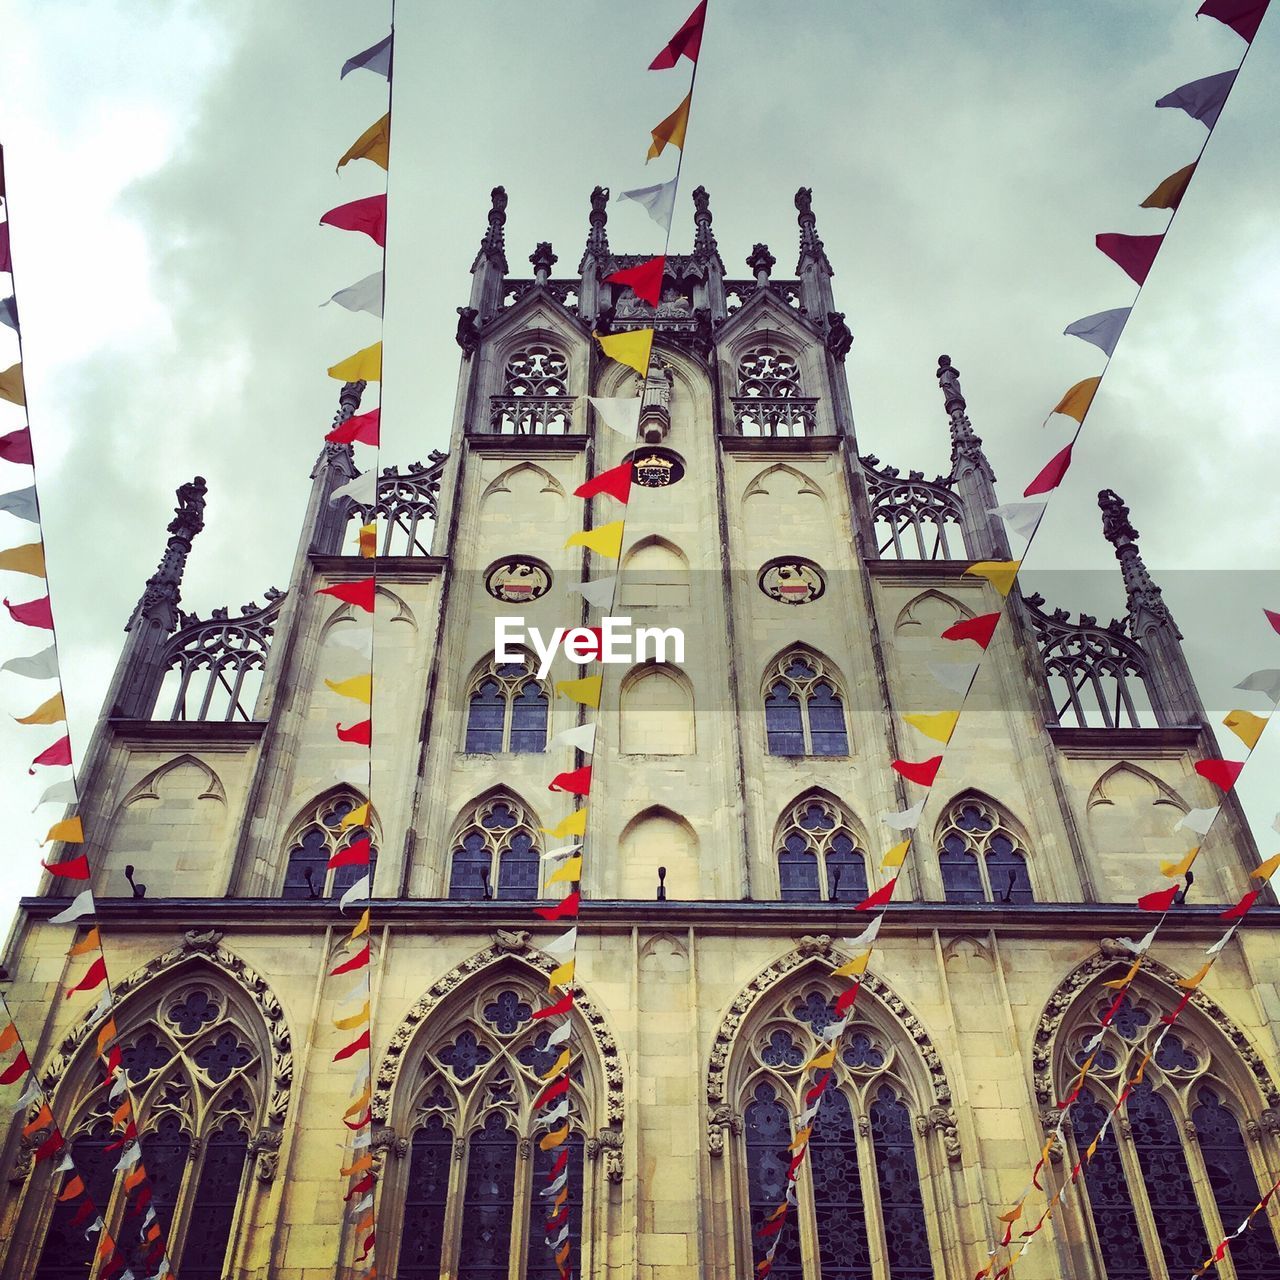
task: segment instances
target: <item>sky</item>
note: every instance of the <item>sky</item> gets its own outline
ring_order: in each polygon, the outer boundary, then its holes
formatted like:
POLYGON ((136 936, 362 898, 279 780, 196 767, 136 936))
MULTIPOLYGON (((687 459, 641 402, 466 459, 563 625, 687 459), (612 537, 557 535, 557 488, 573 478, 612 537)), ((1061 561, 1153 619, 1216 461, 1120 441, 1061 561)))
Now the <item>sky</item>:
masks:
MULTIPOLYGON (((385 108, 385 82, 365 72, 338 81, 342 61, 387 33, 386 9, 327 0, 222 0, 217 6, 157 0, 6 0, 0 64, 0 125, 48 563, 73 745, 82 755, 123 639, 122 627, 162 552, 175 487, 198 473, 209 479, 208 513, 182 588, 186 610, 238 607, 287 582, 314 460, 337 399, 325 367, 379 337, 377 320, 320 303, 379 265, 369 241, 317 225, 326 208, 381 189, 381 172, 361 161, 334 175, 336 158, 385 108)), ((743 278, 752 244, 766 241, 789 276, 797 247, 793 192, 808 185, 854 342, 848 365, 860 451, 931 476, 948 469, 948 434, 934 374, 938 353, 950 353, 1008 502, 1064 441, 1060 418, 1041 424, 1065 388, 1101 368, 1098 350, 1061 333, 1073 319, 1131 302, 1132 283, 1092 246, 1096 232, 1159 233, 1165 215, 1137 207, 1160 180, 1196 156, 1204 126, 1152 103, 1177 85, 1236 65, 1244 44, 1187 0, 917 0, 711 0, 671 249, 690 248, 693 187, 706 185, 728 273, 743 278)), ((1280 17, 1263 25, 1123 339, 1023 575, 1054 604, 1110 617, 1123 612, 1123 591, 1098 523, 1096 492, 1114 487, 1130 505, 1145 557, 1173 609, 1210 715, 1267 704, 1230 686, 1254 667, 1280 666, 1280 643, 1260 610, 1279 606, 1273 371, 1280 329, 1280 140, 1271 105, 1280 68, 1280 17)), ((537 241, 552 240, 567 275, 582 253, 591 187, 630 188, 670 176, 664 159, 644 167, 649 130, 684 95, 688 71, 645 72, 651 57, 685 17, 691 0, 482 0, 468 5, 402 0, 398 8, 381 463, 405 464, 447 444, 459 355, 452 336, 494 184, 508 189, 507 255, 517 277, 537 241)), ((39 878, 36 842, 59 811, 28 812, 47 781, 26 776, 44 730, 0 732, 11 841, 0 875, 0 927, 39 878)), ((1264 856, 1272 851, 1280 743, 1264 740, 1240 786, 1264 856)), ((638 206, 612 203, 608 230, 616 251, 651 252, 655 230, 638 206)), ((0 712, 22 715, 48 694, 45 686, 0 673, 0 712)), ((38 637, 4 618, 0 653, 38 649, 38 637)), ((30 528, 0 513, 0 546, 28 541, 30 528)), ((28 599, 30 580, 0 574, 10 599, 28 599)), ((0 432, 20 425, 20 412, 0 404, 0 432)))

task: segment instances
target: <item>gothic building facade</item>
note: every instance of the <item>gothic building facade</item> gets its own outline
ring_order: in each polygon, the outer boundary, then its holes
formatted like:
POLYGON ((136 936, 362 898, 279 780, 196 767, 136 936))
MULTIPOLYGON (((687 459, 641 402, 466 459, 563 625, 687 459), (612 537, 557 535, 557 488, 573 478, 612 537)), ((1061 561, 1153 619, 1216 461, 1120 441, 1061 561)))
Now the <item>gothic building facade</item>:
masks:
MULTIPOLYGON (((582 890, 570 1154, 575 1272, 620 1280, 742 1280, 754 1273, 753 1225, 778 1201, 806 1063, 828 1023, 853 904, 883 883, 884 814, 915 800, 886 762, 921 754, 900 717, 949 703, 935 665, 958 660, 942 630, 1000 605, 989 583, 963 573, 970 561, 1009 555, 990 469, 949 358, 937 370, 953 468, 933 481, 858 454, 844 364, 851 343, 807 191, 798 192, 799 263, 790 279, 757 244, 744 279, 726 276, 705 191, 696 191, 693 252, 668 258, 648 379, 602 360, 591 336, 654 322, 607 274, 638 262, 608 244, 606 192, 596 189, 578 274, 558 277, 550 244, 536 247, 531 278, 509 277, 498 188, 459 322, 460 384, 448 453, 380 474, 372 508, 329 497, 357 474, 350 446, 329 445, 319 459, 288 588, 234 614, 181 612, 177 588, 203 519, 203 483, 184 487, 163 560, 140 602, 83 770, 85 823, 127 1072, 173 1265, 182 1279, 323 1280, 355 1251, 338 1169, 350 1075, 334 1071, 333 954, 350 925, 337 900, 350 881, 326 867, 361 796, 335 775, 334 703, 323 682, 350 669, 335 642, 366 624, 317 588, 366 577, 352 532, 378 520, 372 809, 373 1143, 379 1170, 379 1270, 384 1277, 540 1280, 554 1274, 539 1232, 531 1106, 550 1051, 531 1011, 544 1001, 552 933, 529 909, 547 889, 546 835, 573 807, 546 780, 585 759, 547 743, 584 713, 553 686, 581 673, 561 657, 549 675, 495 654, 494 616, 520 614, 542 629, 592 620, 574 585, 610 570, 564 540, 582 518, 574 487, 631 457, 637 478, 622 549, 620 615, 686 630, 685 659, 605 666, 582 890), (643 395, 639 438, 629 442, 596 421, 584 396, 643 395)), ((1168 609, 1146 571, 1126 506, 1104 491, 1100 534, 1116 547, 1124 617, 1107 625, 1014 593, 950 747, 842 1047, 773 1274, 788 1280, 964 1280, 982 1267, 1002 1213, 1022 1191, 1126 953, 1113 939, 1146 931, 1133 903, 1160 863, 1189 847, 1178 816, 1216 801, 1192 763, 1216 751, 1168 609)), ((1017 1270, 1023 1280, 1184 1280, 1280 1172, 1280 912, 1264 903, 1235 934, 1055 1221, 1017 1270)), ((54 880, 24 902, 6 956, 5 993, 96 1200, 121 1213, 107 1108, 95 1082, 93 1014, 63 997, 69 930, 48 923, 67 903, 54 880)), ((1230 799, 1202 852, 1190 900, 1172 914, 1133 994, 1112 1024, 1048 1185, 1057 1187, 1221 927, 1216 914, 1245 891, 1257 853, 1230 799)), ((89 1278, 94 1254, 57 1198, 64 1174, 33 1158, 17 1116, 3 1150, 3 1280, 89 1278)), ((1217 1271, 1224 1280, 1280 1275, 1274 1228, 1266 1219, 1217 1271)), ((337 421, 353 415, 364 387, 343 386, 337 421)))

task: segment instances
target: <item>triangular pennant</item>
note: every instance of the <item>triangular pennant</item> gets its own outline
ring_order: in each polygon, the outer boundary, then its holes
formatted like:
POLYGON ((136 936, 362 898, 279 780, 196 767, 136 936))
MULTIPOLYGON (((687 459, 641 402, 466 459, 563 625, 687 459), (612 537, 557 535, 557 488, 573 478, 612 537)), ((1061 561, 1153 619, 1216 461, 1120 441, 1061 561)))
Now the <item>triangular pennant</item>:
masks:
POLYGON ((1101 349, 1107 356, 1111 356, 1128 320, 1131 310, 1130 306, 1091 314, 1072 323, 1064 330, 1064 335, 1077 337, 1101 349))
POLYGON ((1195 772, 1223 790, 1228 791, 1233 787, 1243 767, 1243 762, 1219 760, 1198 761, 1194 766, 1195 772))
POLYGON ((911 846, 911 841, 907 840, 892 846, 883 856, 880 865, 881 869, 896 869, 902 866, 907 856, 911 846))
POLYGON ((637 265, 614 272, 604 277, 604 281, 627 286, 643 301, 655 307, 661 298, 662 283, 666 259, 664 255, 659 255, 637 265))
POLYGON ((1073 445, 1069 443, 1048 462, 1024 490, 1023 497, 1030 497, 1052 491, 1061 483, 1071 463, 1073 445))
POLYGON ((1258 866, 1251 874, 1251 878, 1269 880, 1280 868, 1280 853, 1272 856, 1258 866))
POLYGON ((1260 692, 1274 703, 1280 704, 1280 669, 1266 669, 1253 672, 1245 677, 1233 687, 1240 690, 1260 692))
MULTIPOLYGON (((19 406, 25 406, 25 390, 21 363, 17 363, 0 373, 0 398, 19 406)), ((0 224, 7 227, 7 224, 0 224)))
POLYGON ((582 546, 608 559, 619 559, 625 527, 624 521, 617 521, 572 534, 565 542, 564 547, 582 546))
POLYGON ((978 668, 978 664, 960 663, 928 664, 928 669, 933 678, 948 689, 962 695, 967 694, 978 668))
POLYGON ((1047 506, 1045 502, 1015 502, 988 509, 988 513, 999 517, 1008 529, 1016 535, 1028 540, 1032 537, 1047 506))
POLYGON ((83 824, 80 816, 74 816, 53 823, 41 845, 56 841, 71 844, 80 844, 84 842, 83 824))
MULTIPOLYGON (((896 883, 897 876, 887 882, 861 902, 856 905, 855 910, 862 911, 877 909, 888 904, 892 898, 896 883)), ((837 1014, 842 1011, 837 1003, 837 1014)))
POLYGON ((678 180, 674 178, 666 182, 621 192, 618 196, 618 200, 629 200, 641 205, 656 224, 666 232, 670 232, 678 180))
POLYGON ((0 571, 8 571, 41 578, 46 576, 46 569, 43 543, 39 541, 0 551, 0 571))
POLYGON ((604 397, 588 396, 588 400, 606 426, 630 440, 634 440, 637 434, 642 402, 640 396, 604 397))
POLYGON ((954 624, 941 633, 941 638, 952 640, 973 640, 985 650, 989 646, 1001 616, 1001 613, 990 613, 963 620, 954 624))
POLYGON ((940 755, 919 762, 912 762, 899 759, 892 762, 892 769, 907 780, 925 787, 932 787, 944 757, 940 755))
POLYGON ((377 502, 377 477, 374 471, 370 469, 344 484, 334 489, 329 498, 330 505, 347 500, 361 507, 371 507, 377 502))
POLYGON ((693 11, 664 48, 656 56, 649 66, 651 70, 669 69, 675 66, 681 57, 686 57, 696 65, 699 55, 706 12, 707 0, 700 0, 693 11))
POLYGON ((988 580, 1002 597, 1007 597, 1015 581, 1022 561, 1009 560, 1011 561, 979 561, 968 566, 964 571, 964 575, 980 577, 988 580))
POLYGON ((1174 210, 1178 208, 1196 167, 1196 162, 1192 162, 1164 179, 1141 204, 1141 208, 1154 208, 1174 210))
POLYGON ((1268 717, 1260 716, 1245 710, 1236 709, 1231 711, 1223 720, 1223 724, 1251 749, 1255 747, 1268 722, 1268 717))
POLYGON ((578 703, 595 708, 599 707, 602 685, 602 677, 598 675, 576 679, 556 682, 555 687, 557 694, 561 694, 578 703))
POLYGON ((362 158, 370 160, 384 170, 388 170, 390 138, 390 113, 388 112, 365 130, 340 158, 336 169, 339 170, 351 161, 362 158))
POLYGON ((73 898, 70 904, 65 910, 49 918, 49 924, 69 924, 94 913, 95 905, 92 890, 86 889, 73 898))
POLYGON ((904 715, 903 719, 927 737, 945 744, 950 740, 960 716, 960 710, 932 713, 915 713, 904 715))
POLYGON ((379 341, 355 353, 326 370, 329 376, 343 382, 368 381, 381 381, 382 343, 379 341))
POLYGON ((1157 256, 1164 238, 1163 234, 1153 235, 1131 235, 1116 233, 1102 233, 1095 237, 1096 247, 1120 267, 1139 286, 1144 284, 1157 256))
POLYGON ((354 415, 331 430, 324 437, 327 441, 344 444, 359 443, 377 447, 379 443, 380 433, 380 407, 361 414, 354 415))
POLYGON ((344 79, 351 71, 358 69, 367 69, 389 80, 391 75, 393 36, 390 34, 367 49, 349 58, 344 64, 340 73, 340 79, 344 79))
POLYGON ((0 510, 28 522, 39 523, 39 515, 35 486, 0 494, 0 510))
POLYGON ((617 574, 606 577, 573 585, 569 589, 582 595, 587 602, 597 609, 608 607, 611 603, 616 590, 617 574))
POLYGON ((373 678, 372 673, 366 673, 338 681, 330 680, 326 678, 324 682, 327 687, 340 696, 350 698, 370 706, 372 699, 373 678))
POLYGON ((893 829, 901 831, 913 829, 918 823, 926 801, 922 799, 914 805, 900 812, 885 811, 880 814, 880 821, 893 829))
POLYGON ((570 747, 588 754, 592 754, 597 726, 593 723, 588 723, 562 731, 551 738, 547 745, 549 749, 556 747, 570 747))
POLYGON ((322 306, 335 303, 352 312, 366 312, 379 318, 383 318, 384 304, 384 273, 380 270, 369 275, 352 285, 340 290, 330 297, 322 306))
POLYGON ((366 234, 381 248, 385 248, 387 198, 385 194, 378 194, 358 199, 333 208, 322 215, 319 223, 344 230, 366 234))
POLYGON ((548 785, 548 790, 564 792, 568 794, 584 796, 589 793, 591 782, 592 768, 589 764, 574 770, 557 774, 548 785))
POLYGON ((1137 899, 1137 906, 1142 910, 1152 912, 1164 912, 1170 909, 1174 900, 1181 888, 1180 884, 1175 883, 1166 889, 1149 893, 1137 899))
POLYGON ((543 832, 557 838, 580 837, 584 835, 586 828, 587 810, 585 807, 575 811, 569 815, 553 828, 540 828, 543 832))
POLYGON ((625 504, 629 501, 634 469, 632 461, 627 461, 620 465, 596 474, 593 478, 578 486, 574 491, 574 495, 586 499, 601 494, 606 494, 625 504))
POLYGON ((0 665, 0 671, 9 671, 21 676, 33 679, 53 679, 59 676, 56 646, 51 645, 35 654, 16 657, 8 660, 0 665))
POLYGON ((0 459, 22 465, 30 465, 34 462, 29 428, 23 427, 0 436, 0 459))
POLYGON ((39 725, 59 723, 66 720, 66 712, 62 692, 58 691, 28 715, 21 717, 14 717, 16 723, 27 725, 39 725))
POLYGON ((653 328, 643 328, 610 335, 593 334, 605 356, 633 369, 643 377, 647 376, 654 335, 653 328))
POLYGON ((6 597, 3 601, 4 606, 15 621, 34 628, 52 630, 54 625, 52 617, 50 597, 45 597, 13 605, 6 597))
POLYGON ((1161 873, 1169 878, 1179 880, 1191 869, 1199 853, 1198 845, 1180 859, 1170 862, 1161 862, 1160 867, 1161 873))
POLYGON ((359 608, 368 613, 374 613, 376 578, 371 576, 367 578, 350 582, 344 582, 318 589, 313 593, 327 595, 359 608))
POLYGON ((1227 26, 1247 42, 1253 41, 1270 0, 1206 0, 1197 11, 1197 17, 1202 15, 1213 18, 1227 26))
POLYGON ((1219 807, 1209 808, 1193 808, 1183 815, 1172 829, 1176 831, 1184 827, 1202 836, 1206 835, 1218 815, 1219 807))
POLYGON ((673 112, 651 129, 652 142, 648 151, 646 162, 661 155, 668 144, 683 151, 692 94, 691 90, 673 112))
POLYGON ((1101 380, 1101 376, 1094 376, 1080 381, 1069 388, 1051 412, 1063 414, 1072 418, 1082 424, 1088 412, 1101 380))

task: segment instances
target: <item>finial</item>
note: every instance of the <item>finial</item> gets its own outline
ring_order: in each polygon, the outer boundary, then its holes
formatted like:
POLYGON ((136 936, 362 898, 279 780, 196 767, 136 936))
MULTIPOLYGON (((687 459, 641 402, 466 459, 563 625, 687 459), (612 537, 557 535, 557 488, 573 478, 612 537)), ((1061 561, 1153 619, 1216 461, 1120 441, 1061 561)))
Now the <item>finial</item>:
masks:
POLYGON ((709 208, 709 194, 704 186, 698 186, 692 194, 695 211, 694 218, 695 227, 693 253, 695 258, 705 260, 718 256, 718 245, 712 229, 712 215, 709 208))
POLYGON ((1138 532, 1129 518, 1129 508, 1113 490, 1103 489, 1098 495, 1104 537, 1112 544, 1121 567, 1129 608, 1130 632, 1138 638, 1152 626, 1172 626, 1177 634, 1170 611, 1163 600, 1160 588, 1154 583, 1142 558, 1138 543, 1138 532))
POLYGON ((482 239, 480 249, 472 268, 473 272, 483 257, 505 275, 508 267, 505 255, 505 241, 504 230, 508 197, 504 187, 496 185, 491 192, 491 208, 489 212, 486 232, 482 239))
POLYGON ((538 285, 545 285, 549 277, 551 269, 558 260, 558 256, 554 254, 551 242, 539 242, 529 260, 534 270, 535 280, 538 285))
POLYGON ((335 414, 333 424, 336 427, 349 419, 360 406, 363 393, 367 386, 367 382, 363 380, 344 383, 339 395, 339 408, 335 414))
POLYGON ((610 197, 610 188, 597 185, 592 191, 590 201, 589 229, 584 258, 591 257, 601 264, 609 257, 609 245, 607 231, 607 204, 610 197))
POLYGON ((1104 537, 1112 544, 1118 555, 1122 548, 1132 545, 1136 548, 1138 537, 1138 532, 1129 519, 1130 510, 1113 490, 1105 489, 1098 493, 1098 504, 1101 511, 1104 537))
POLYGON ((938 357, 937 379, 944 395, 944 406, 947 413, 962 412, 968 407, 959 383, 958 370, 954 368, 950 356, 943 354, 938 357))
POLYGON ((182 485, 176 490, 177 503, 173 520, 167 526, 170 538, 156 573, 148 579, 144 593, 126 627, 130 631, 140 618, 161 626, 166 634, 174 630, 179 620, 180 587, 186 562, 195 536, 203 530, 207 485, 203 477, 197 476, 190 482, 182 485))
POLYGON ((770 252, 767 245, 762 243, 758 243, 753 246, 751 254, 746 260, 746 264, 755 274, 758 288, 764 288, 768 286, 771 271, 776 262, 776 258, 770 252))
POLYGON ((798 214, 798 223, 800 230, 800 264, 797 268, 798 273, 807 258, 828 264, 823 243, 816 231, 816 217, 812 210, 812 188, 801 187, 796 192, 794 201, 798 214))

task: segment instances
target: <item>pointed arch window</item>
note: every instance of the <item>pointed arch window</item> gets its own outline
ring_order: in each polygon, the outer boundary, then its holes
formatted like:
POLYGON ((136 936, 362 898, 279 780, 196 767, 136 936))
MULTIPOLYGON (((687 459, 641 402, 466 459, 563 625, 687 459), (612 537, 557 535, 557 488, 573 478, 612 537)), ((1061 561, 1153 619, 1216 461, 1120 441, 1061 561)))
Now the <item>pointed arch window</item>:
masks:
POLYGON ((550 700, 546 685, 534 675, 535 668, 530 657, 516 663, 499 663, 491 656, 469 688, 464 751, 471 754, 534 753, 545 751, 550 700))
MULTIPOLYGON (((1091 1082, 1072 1111, 1072 1133, 1078 1153, 1087 1151, 1146 1055, 1151 1055, 1140 1084, 1129 1088, 1123 1107, 1085 1169, 1084 1181, 1095 1234, 1109 1280, 1179 1279, 1197 1270, 1215 1242, 1236 1229, 1261 1196, 1261 1184, 1273 1180, 1270 1171, 1261 1179, 1242 1137, 1239 1104, 1220 1081, 1233 1072, 1231 1063, 1217 1060, 1209 1044, 1184 1018, 1172 1029, 1160 1023, 1170 996, 1155 999, 1133 989, 1093 1050, 1087 1049, 1113 996, 1084 1004, 1078 1029, 1063 1036, 1058 1075, 1065 1083, 1092 1051, 1091 1082), (1213 1207, 1198 1200, 1196 1187, 1208 1187, 1213 1207)), ((1236 1280, 1260 1280, 1280 1274, 1280 1251, 1266 1215, 1260 1215, 1251 1231, 1231 1246, 1236 1280)))
POLYGON ((940 825, 938 842, 939 858, 946 901, 954 903, 997 902, 1019 904, 1035 902, 1034 894, 1027 867, 1027 849, 996 805, 978 797, 968 796, 954 802, 940 825))
MULTIPOLYGON (((247 1174, 249 1133, 263 1110, 264 1053, 254 1013, 241 996, 213 980, 190 978, 157 991, 150 999, 134 1000, 118 1015, 122 1063, 132 1094, 151 1196, 149 1203, 161 1228, 164 1250, 175 1271, 198 1280, 219 1280, 225 1273, 247 1174)), ((143 1214, 134 1209, 134 1191, 126 1185, 126 1171, 118 1171, 119 1138, 109 1117, 115 1102, 100 1098, 100 1067, 88 1062, 69 1080, 79 1084, 80 1102, 72 1086, 71 1118, 62 1124, 70 1139, 75 1167, 59 1181, 34 1182, 35 1196, 57 1197, 77 1174, 83 1178, 95 1207, 109 1225, 132 1271, 140 1277, 154 1274, 160 1260, 157 1243, 144 1239, 143 1214)), ((37 1280, 86 1280, 93 1265, 98 1237, 84 1238, 84 1223, 74 1220, 84 1202, 77 1198, 56 1205, 33 1274, 37 1280)))
POLYGON ((546 434, 563 435, 572 429, 573 398, 568 391, 569 365, 566 356, 550 343, 538 340, 529 342, 509 355, 504 368, 502 393, 491 398, 490 430, 494 433, 512 435, 546 434))
MULTIPOLYGON (((567 1196, 555 1234, 568 1227, 566 1267, 571 1274, 584 1274, 581 1234, 586 1190, 586 1121, 592 1110, 581 1064, 574 1072, 568 1096, 570 1139, 560 1151, 543 1152, 537 1143, 522 1145, 521 1136, 541 1131, 533 1104, 547 1083, 541 1077, 556 1061, 559 1049, 547 1043, 551 1029, 531 1016, 544 995, 519 978, 486 986, 447 1022, 422 1051, 415 1090, 405 1106, 412 1132, 393 1272, 403 1280, 437 1280, 441 1273, 480 1280, 558 1280, 560 1272, 546 1238, 550 1200, 542 1195, 563 1152, 567 1196)), ((383 1189, 385 1205, 397 1194, 390 1181, 383 1189)))
POLYGON ((295 832, 290 842, 281 897, 288 899, 308 900, 338 898, 367 873, 372 881, 376 866, 378 840, 375 834, 363 826, 344 825, 344 820, 363 803, 354 793, 341 793, 323 798, 295 826, 295 832), (328 863, 333 856, 366 836, 371 840, 369 865, 354 863, 330 869, 328 863))
POLYGON ((848 756, 849 750, 844 697, 838 677, 820 658, 800 649, 784 655, 777 660, 766 677, 764 695, 766 734, 769 754, 787 756, 848 756))
POLYGON ((764 343, 753 347, 740 357, 737 367, 737 395, 732 398, 737 433, 747 436, 800 437, 816 434, 815 398, 801 396, 801 379, 799 366, 794 356, 774 343, 764 343))
POLYGON ((540 848, 536 832, 537 826, 523 806, 511 796, 501 793, 475 805, 453 843, 448 895, 450 899, 475 900, 494 898, 505 900, 536 900, 539 892, 540 848))
POLYGON ((853 832, 851 819, 835 802, 819 795, 809 795, 795 802, 780 824, 775 844, 779 870, 780 898, 784 901, 835 901, 860 902, 868 896, 866 857, 859 838, 853 832))

